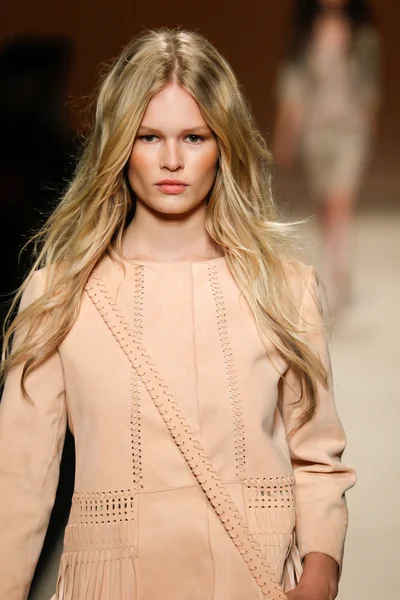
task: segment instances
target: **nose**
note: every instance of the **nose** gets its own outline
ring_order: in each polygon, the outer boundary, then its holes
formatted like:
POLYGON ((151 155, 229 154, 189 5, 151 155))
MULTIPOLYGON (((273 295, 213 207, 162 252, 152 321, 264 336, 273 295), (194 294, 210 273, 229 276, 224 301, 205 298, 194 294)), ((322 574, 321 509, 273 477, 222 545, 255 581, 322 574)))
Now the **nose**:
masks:
POLYGON ((161 168, 173 172, 183 168, 183 158, 179 146, 177 142, 173 140, 168 140, 170 141, 166 141, 163 147, 160 159, 160 163, 161 168))

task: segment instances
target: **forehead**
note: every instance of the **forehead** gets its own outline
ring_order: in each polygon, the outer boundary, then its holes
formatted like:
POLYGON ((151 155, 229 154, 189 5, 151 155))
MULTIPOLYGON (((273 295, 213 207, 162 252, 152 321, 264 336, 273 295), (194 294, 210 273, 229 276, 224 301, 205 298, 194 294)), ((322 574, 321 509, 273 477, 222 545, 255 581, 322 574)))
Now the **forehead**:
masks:
POLYGON ((141 125, 145 127, 168 129, 180 128, 184 129, 192 127, 207 126, 202 116, 197 103, 189 93, 177 84, 172 84, 165 87, 152 98, 148 105, 142 120, 141 125))

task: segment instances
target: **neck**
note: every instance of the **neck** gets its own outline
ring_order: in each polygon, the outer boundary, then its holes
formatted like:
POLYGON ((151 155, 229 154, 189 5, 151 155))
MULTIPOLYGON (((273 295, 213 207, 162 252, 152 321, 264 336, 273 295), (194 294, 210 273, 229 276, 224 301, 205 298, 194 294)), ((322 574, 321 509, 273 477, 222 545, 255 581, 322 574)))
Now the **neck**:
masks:
POLYGON ((206 203, 201 205, 184 214, 167 214, 159 213, 138 201, 135 216, 124 232, 122 243, 122 255, 128 259, 162 261, 190 261, 209 260, 223 255, 223 251, 211 238, 205 228, 205 221, 206 203))

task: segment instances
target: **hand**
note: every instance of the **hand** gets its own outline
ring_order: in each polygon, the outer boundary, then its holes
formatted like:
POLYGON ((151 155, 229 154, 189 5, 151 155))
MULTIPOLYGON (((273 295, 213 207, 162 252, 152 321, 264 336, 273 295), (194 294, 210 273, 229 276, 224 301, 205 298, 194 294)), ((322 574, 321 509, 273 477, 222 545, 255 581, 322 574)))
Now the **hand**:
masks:
POLYGON ((304 562, 304 570, 299 583, 295 589, 287 593, 288 600, 334 600, 338 592, 338 565, 334 559, 322 553, 315 552, 306 555, 304 562))

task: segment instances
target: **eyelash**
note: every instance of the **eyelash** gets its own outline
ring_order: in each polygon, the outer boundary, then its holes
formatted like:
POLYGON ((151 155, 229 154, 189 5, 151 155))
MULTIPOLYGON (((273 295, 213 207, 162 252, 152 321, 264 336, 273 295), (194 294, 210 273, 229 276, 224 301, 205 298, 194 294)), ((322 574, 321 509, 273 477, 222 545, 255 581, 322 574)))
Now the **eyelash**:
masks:
MULTIPOLYGON (((191 141, 192 145, 195 145, 205 139, 204 137, 196 134, 188 134, 185 139, 188 138, 193 137, 191 138, 196 138, 196 141, 191 141)), ((147 138, 155 138, 158 136, 149 134, 147 135, 140 136, 137 138, 144 141, 147 143, 151 143, 154 141, 147 138)))

